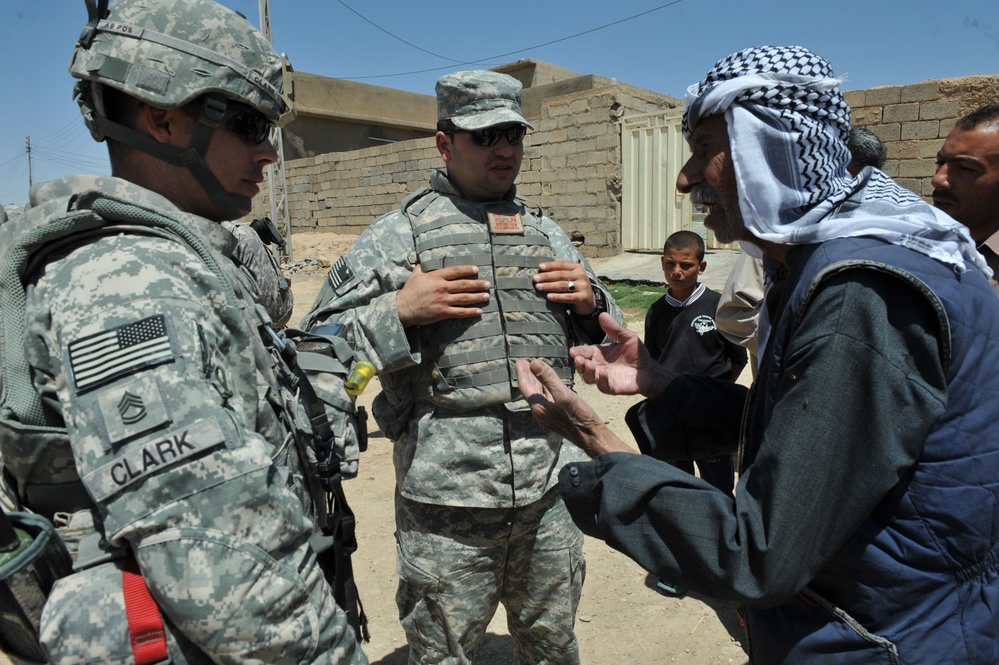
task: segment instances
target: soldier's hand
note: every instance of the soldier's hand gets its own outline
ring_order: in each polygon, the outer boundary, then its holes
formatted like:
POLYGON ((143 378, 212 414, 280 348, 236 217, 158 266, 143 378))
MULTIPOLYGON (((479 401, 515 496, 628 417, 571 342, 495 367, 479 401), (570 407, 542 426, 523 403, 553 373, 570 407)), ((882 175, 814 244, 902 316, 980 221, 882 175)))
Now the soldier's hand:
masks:
POLYGON ((425 273, 418 263, 397 296, 396 300, 399 319, 405 328, 415 325, 427 325, 450 318, 470 318, 482 315, 481 305, 489 300, 491 285, 488 281, 473 278, 478 274, 478 267, 473 265, 453 266, 425 273))
POLYGON ((585 316, 593 313, 596 308, 596 299, 589 280, 584 268, 580 264, 566 261, 551 261, 540 264, 539 271, 533 278, 534 285, 537 291, 542 292, 549 301, 565 303, 578 315, 585 316))

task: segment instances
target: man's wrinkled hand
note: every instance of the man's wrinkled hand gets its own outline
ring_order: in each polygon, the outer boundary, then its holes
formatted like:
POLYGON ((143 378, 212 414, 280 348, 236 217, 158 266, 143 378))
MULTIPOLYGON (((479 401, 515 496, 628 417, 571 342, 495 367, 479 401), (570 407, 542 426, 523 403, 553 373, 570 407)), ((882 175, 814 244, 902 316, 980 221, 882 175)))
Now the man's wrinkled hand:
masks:
POLYGON ((677 374, 661 366, 651 356, 637 334, 620 325, 608 313, 602 313, 599 318, 600 327, 613 342, 600 345, 573 346, 570 353, 580 374, 587 383, 594 384, 604 393, 615 395, 631 395, 640 394, 648 397, 656 395, 663 391, 677 374))
POLYGON ((546 363, 540 360, 529 361, 521 359, 517 361, 516 366, 519 388, 530 406, 533 415, 540 424, 580 447, 591 457, 609 452, 635 452, 610 431, 599 415, 577 393, 566 387, 553 369, 546 363))

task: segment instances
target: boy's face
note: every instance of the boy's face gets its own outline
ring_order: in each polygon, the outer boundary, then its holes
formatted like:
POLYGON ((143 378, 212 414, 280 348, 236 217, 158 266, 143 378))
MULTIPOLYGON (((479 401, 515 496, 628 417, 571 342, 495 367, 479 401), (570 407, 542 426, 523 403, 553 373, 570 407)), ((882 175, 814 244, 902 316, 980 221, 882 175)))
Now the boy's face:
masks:
POLYGON ((698 277, 704 270, 706 266, 706 261, 699 261, 694 250, 672 248, 664 252, 661 259, 664 277, 669 285, 672 297, 682 300, 690 296, 698 285, 698 277))

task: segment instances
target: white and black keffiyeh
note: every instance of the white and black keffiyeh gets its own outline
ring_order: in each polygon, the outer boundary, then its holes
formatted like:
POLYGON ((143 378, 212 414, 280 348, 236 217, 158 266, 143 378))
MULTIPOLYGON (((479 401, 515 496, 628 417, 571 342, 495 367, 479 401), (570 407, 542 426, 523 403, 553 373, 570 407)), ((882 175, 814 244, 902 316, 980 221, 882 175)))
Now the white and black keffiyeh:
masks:
POLYGON ((810 244, 843 237, 871 236, 919 251, 962 272, 970 261, 990 275, 966 228, 874 168, 867 168, 854 179, 845 170, 850 157, 846 143, 850 129, 850 109, 839 90, 841 79, 834 77, 830 63, 800 46, 759 46, 734 53, 719 61, 700 82, 688 88, 682 129, 687 139, 703 117, 725 113, 741 209, 746 226, 755 237, 778 244, 810 244))

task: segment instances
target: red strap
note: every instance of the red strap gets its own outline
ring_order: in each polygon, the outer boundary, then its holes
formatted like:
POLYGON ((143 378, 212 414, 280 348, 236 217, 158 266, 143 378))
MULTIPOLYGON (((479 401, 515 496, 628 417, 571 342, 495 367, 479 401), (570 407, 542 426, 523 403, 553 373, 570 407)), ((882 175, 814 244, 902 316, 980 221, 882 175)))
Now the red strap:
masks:
POLYGON ((146 665, 168 660, 168 652, 165 631, 158 607, 150 594, 134 558, 129 556, 122 571, 122 583, 131 647, 137 665, 146 665))

